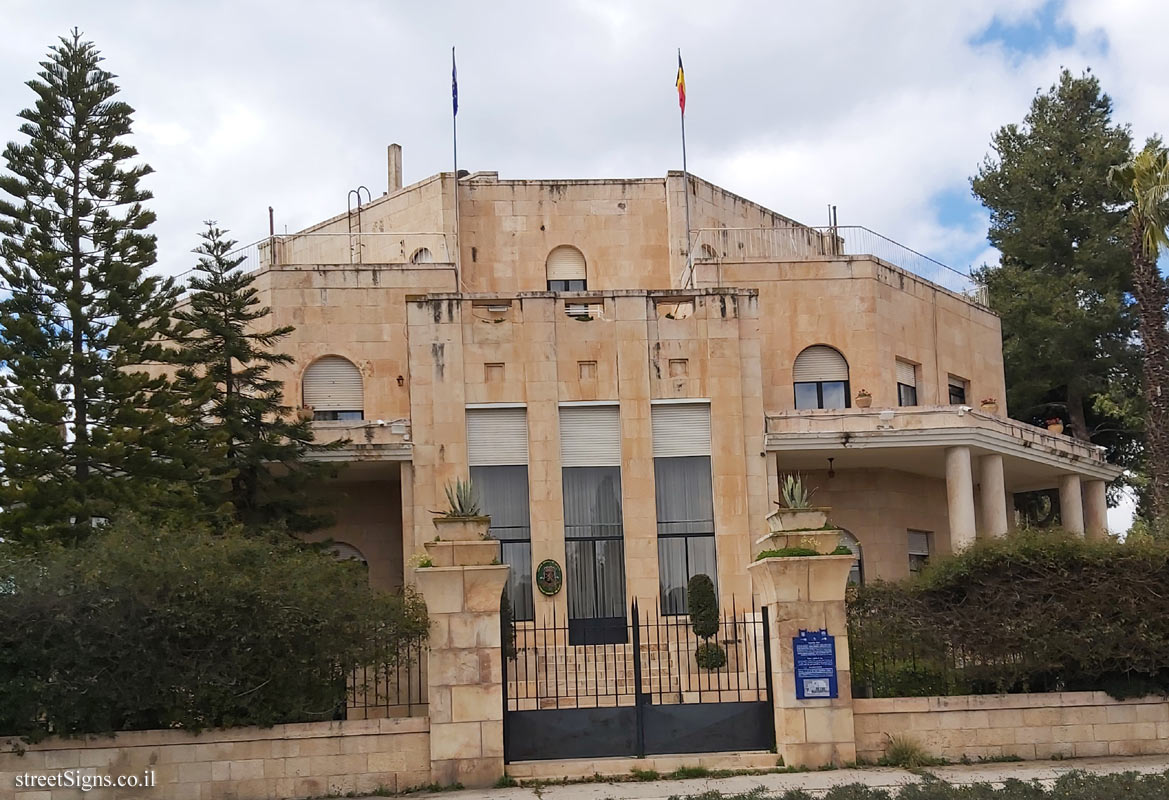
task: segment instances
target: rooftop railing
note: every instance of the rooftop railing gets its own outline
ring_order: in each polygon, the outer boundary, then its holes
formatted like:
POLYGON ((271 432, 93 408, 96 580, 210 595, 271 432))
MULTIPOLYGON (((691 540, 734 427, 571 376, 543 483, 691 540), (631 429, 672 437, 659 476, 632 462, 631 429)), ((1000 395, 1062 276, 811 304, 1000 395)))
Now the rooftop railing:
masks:
POLYGON ((682 285, 692 285, 695 264, 725 261, 789 261, 812 257, 862 255, 872 256, 982 305, 988 305, 986 287, 970 276, 862 226, 837 226, 827 227, 790 226, 767 228, 712 228, 694 230, 691 234, 690 260, 682 285))
POLYGON ((234 257, 245 257, 241 267, 246 273, 274 266, 285 266, 331 264, 373 264, 448 265, 452 263, 451 249, 447 241, 447 234, 439 232, 331 232, 315 233, 311 232, 270 236, 236 249, 230 255, 234 257))

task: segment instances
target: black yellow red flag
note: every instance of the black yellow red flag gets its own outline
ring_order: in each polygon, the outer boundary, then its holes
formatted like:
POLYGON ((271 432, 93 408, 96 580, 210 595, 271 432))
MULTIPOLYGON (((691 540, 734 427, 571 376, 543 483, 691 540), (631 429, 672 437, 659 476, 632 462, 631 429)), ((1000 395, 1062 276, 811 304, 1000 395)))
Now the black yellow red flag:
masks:
POLYGON ((676 84, 681 112, 684 114, 686 102, 686 90, 684 73, 681 55, 679 50, 678 57, 678 67, 676 80, 676 84))

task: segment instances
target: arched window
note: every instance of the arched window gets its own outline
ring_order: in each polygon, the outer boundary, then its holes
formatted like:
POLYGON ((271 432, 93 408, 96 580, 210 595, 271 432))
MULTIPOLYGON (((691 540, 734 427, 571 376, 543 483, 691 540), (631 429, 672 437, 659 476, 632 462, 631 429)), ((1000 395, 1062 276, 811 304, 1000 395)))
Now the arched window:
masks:
POLYGON ((587 287, 586 262, 580 250, 570 245, 562 245, 553 249, 549 254, 546 261, 547 286, 549 291, 585 291, 587 287))
POLYGON ((426 264, 433 263, 433 257, 431 251, 425 246, 414 251, 410 258, 410 262, 413 264, 426 264))
POLYGON ((843 529, 839 538, 839 545, 847 547, 853 554, 855 559, 849 574, 848 579, 848 584, 860 586, 864 584, 864 578, 863 557, 862 548, 857 538, 853 534, 843 529))
POLYGON ((325 551, 332 554, 337 560, 344 561, 356 561, 365 566, 369 565, 366 559, 359 549, 353 546, 342 542, 336 542, 328 547, 325 551))
POLYGON ((849 372, 847 362, 842 354, 833 348, 821 344, 805 348, 797 357, 793 367, 793 378, 796 409, 827 409, 848 408, 850 404, 849 372))
POLYGON ((354 364, 341 356, 329 355, 314 361, 305 371, 302 383, 302 405, 313 410, 313 419, 322 421, 363 420, 363 385, 361 373, 354 364))

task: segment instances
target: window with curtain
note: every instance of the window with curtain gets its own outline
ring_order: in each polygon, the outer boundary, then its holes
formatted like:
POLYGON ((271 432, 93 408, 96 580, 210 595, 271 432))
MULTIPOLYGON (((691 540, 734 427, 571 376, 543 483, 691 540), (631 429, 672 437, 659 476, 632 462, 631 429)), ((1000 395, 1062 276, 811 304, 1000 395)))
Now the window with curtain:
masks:
POLYGON ((468 408, 466 412, 469 473, 483 512, 491 517, 489 534, 501 542, 501 562, 510 565, 507 590, 514 620, 525 621, 534 619, 528 479, 528 457, 526 408, 468 408))
POLYGON ((796 409, 834 409, 850 407, 850 393, 848 365, 843 355, 833 348, 823 345, 816 345, 804 349, 797 357, 793 366, 793 380, 796 409))
POLYGON ((565 575, 569 622, 569 642, 574 645, 626 642, 624 543, 621 490, 619 413, 616 405, 592 406, 565 406, 560 409, 562 476, 566 562, 565 575))
POLYGON ((688 614, 687 587, 690 579, 697 574, 707 574, 717 587, 717 575, 711 459, 710 406, 704 403, 655 403, 651 410, 653 444, 661 613, 668 615, 688 614))

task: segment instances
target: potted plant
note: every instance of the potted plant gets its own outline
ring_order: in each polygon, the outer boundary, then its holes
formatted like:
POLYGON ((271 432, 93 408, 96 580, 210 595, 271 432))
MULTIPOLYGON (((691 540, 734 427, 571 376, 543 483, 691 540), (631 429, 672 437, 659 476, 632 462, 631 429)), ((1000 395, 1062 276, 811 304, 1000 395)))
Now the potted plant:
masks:
POLYGON ((1063 421, 1059 418, 1048 418, 1045 422, 1048 431, 1055 434, 1062 434, 1065 427, 1063 421))
POLYGON ((717 600, 712 579, 704 574, 696 574, 690 580, 687 587, 687 608, 692 628, 696 636, 704 640, 695 650, 695 661, 700 668, 710 671, 717 670, 726 664, 726 653, 717 641, 712 642, 710 638, 716 636, 719 626, 717 600))
POLYGON ((448 483, 445 488, 448 508, 439 512, 433 521, 437 531, 434 541, 423 544, 434 566, 442 567, 463 564, 483 565, 492 563, 499 555, 499 543, 489 536, 490 517, 482 514, 474 484, 469 480, 456 479, 455 483, 448 483))
POLYGON ((989 414, 994 414, 998 412, 998 406, 997 399, 993 397, 989 397, 981 400, 980 406, 982 411, 989 414))
POLYGON ((867 408, 871 406, 872 400, 872 394, 866 389, 862 388, 857 391, 855 398, 855 403, 858 408, 867 408))
POLYGON ((297 418, 301 421, 312 421, 314 418, 314 408, 310 404, 305 406, 301 406, 296 409, 297 418))
POLYGON ((767 517, 771 534, 823 529, 827 520, 827 509, 812 507, 811 500, 814 490, 809 490, 805 485, 802 477, 798 474, 789 474, 782 477, 779 486, 780 496, 779 507, 767 517))

